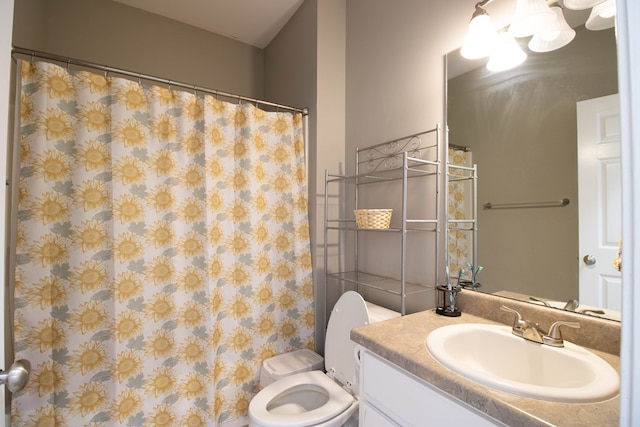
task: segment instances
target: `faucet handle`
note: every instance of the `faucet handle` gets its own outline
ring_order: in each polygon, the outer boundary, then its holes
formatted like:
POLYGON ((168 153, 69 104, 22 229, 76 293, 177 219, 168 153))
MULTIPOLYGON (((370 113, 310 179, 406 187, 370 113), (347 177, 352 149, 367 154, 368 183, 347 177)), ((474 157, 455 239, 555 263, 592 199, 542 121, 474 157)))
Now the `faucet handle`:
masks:
POLYGON ((501 310, 513 313, 515 314, 515 317, 513 327, 515 329, 522 329, 523 326, 525 322, 522 317, 520 313, 514 309, 511 308, 501 304, 500 308, 501 310))
POLYGON ((548 334, 543 337, 543 340, 545 344, 556 347, 564 347, 564 344, 560 328, 561 326, 565 326, 577 329, 581 328, 579 322, 557 321, 551 325, 548 334))
POLYGON ((511 312, 515 314, 515 320, 512 329, 512 333, 517 336, 533 342, 542 343, 544 334, 538 324, 522 318, 519 312, 509 307, 502 305, 500 308, 505 311, 511 312))

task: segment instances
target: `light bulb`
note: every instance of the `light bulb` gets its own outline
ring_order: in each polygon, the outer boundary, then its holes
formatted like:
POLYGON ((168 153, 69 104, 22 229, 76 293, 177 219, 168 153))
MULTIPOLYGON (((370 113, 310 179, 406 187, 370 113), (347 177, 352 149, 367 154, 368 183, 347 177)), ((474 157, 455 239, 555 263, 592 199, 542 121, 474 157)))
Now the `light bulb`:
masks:
POLYGON ((551 41, 555 40, 560 34, 560 31, 556 30, 554 31, 548 31, 541 34, 540 36, 543 40, 548 42, 551 41))
POLYGON ((554 14, 544 0, 517 0, 515 12, 512 22, 509 28, 511 35, 515 37, 527 37, 539 32, 541 28, 548 27, 555 19, 554 14))
POLYGON ((606 19, 613 17, 616 13, 616 9, 615 4, 614 2, 605 2, 602 7, 598 14, 601 18, 606 19))
POLYGON ((526 60, 527 55, 520 47, 514 38, 507 32, 499 33, 497 45, 487 64, 487 69, 494 72, 503 71, 516 67, 526 60))
POLYGON ((529 49, 534 52, 546 52, 558 49, 572 41, 575 36, 575 32, 567 23, 565 19, 561 8, 557 7, 552 7, 551 9, 556 18, 551 25, 542 29, 531 38, 528 45, 529 49))
POLYGON ((497 34, 492 25, 489 15, 485 13, 474 17, 469 24, 469 27, 466 39, 461 49, 461 55, 468 59, 479 59, 489 56, 493 50, 497 39, 497 34))
POLYGON ((586 22, 585 27, 590 30, 602 30, 614 27, 615 25, 615 21, 616 7, 615 0, 605 0, 605 1, 593 7, 589 17, 586 22))

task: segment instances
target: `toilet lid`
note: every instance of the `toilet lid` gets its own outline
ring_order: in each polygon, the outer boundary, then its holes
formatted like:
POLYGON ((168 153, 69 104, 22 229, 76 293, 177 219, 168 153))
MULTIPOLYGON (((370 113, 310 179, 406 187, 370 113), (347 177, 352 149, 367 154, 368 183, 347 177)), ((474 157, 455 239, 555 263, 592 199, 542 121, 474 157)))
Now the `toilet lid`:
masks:
POLYGON ((325 367, 327 372, 334 375, 334 378, 342 384, 350 383, 357 387, 357 378, 356 363, 354 354, 356 345, 350 338, 351 329, 370 323, 365 301, 361 295, 353 291, 346 291, 339 299, 332 310, 328 324, 325 345, 325 367))

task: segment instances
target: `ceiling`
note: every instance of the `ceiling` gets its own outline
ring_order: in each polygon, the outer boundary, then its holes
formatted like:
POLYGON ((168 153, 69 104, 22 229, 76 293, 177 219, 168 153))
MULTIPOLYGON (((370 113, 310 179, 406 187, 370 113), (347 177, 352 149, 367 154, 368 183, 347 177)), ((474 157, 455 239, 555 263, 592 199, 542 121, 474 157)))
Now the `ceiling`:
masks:
POLYGON ((269 43, 285 25, 302 3, 302 0, 156 0, 113 0, 120 3, 140 9, 188 24, 260 48, 266 47, 269 43))

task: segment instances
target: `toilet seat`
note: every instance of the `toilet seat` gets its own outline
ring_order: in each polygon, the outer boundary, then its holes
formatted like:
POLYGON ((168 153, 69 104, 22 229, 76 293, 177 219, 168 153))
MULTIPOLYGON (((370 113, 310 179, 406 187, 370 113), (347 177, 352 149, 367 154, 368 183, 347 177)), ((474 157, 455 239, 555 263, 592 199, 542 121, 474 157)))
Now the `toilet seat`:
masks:
POLYGON ((267 386, 254 397, 250 403, 249 414, 257 420, 262 426, 275 427, 313 426, 334 418, 352 405, 354 401, 354 397, 321 371, 310 371, 296 374, 283 378, 267 386), (276 409, 272 407, 279 399, 294 395, 305 390, 316 392, 328 400, 316 408, 302 408, 294 404, 284 405, 276 409))
POLYGON ((326 374, 322 371, 308 371, 295 374, 282 378, 266 386, 250 401, 249 408, 250 426, 271 427, 334 426, 343 425, 358 409, 358 363, 356 359, 356 344, 350 338, 351 329, 369 323, 369 317, 364 298, 354 291, 346 291, 337 301, 331 313, 327 327, 325 342, 325 364, 326 374))

